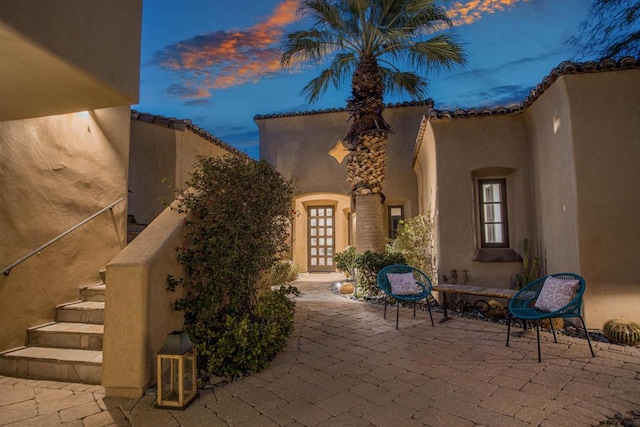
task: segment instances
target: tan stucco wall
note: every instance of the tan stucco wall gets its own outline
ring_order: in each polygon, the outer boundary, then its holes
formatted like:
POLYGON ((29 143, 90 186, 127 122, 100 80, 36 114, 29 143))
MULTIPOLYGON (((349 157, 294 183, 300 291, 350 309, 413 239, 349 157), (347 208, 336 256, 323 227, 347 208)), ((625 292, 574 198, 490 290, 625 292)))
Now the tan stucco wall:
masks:
POLYGON ((184 270, 176 259, 175 249, 184 245, 184 216, 167 208, 161 215, 108 264, 106 275, 107 284, 103 349, 103 372, 102 383, 108 396, 133 398, 141 396, 146 388, 155 382, 156 355, 162 346, 168 333, 182 329, 184 313, 173 311, 173 302, 182 295, 182 288, 173 293, 167 290, 167 276, 182 277, 184 270))
POLYGON ((635 266, 640 255, 638 218, 640 214, 640 200, 637 184, 640 180, 640 170, 637 165, 640 154, 640 104, 637 99, 640 88, 640 70, 624 71, 561 77, 530 109, 530 120, 536 123, 532 130, 536 136, 533 147, 535 153, 539 225, 541 240, 547 254, 549 272, 569 270, 577 271, 584 276, 587 283, 585 298, 585 317, 589 327, 601 328, 605 321, 615 317, 626 317, 640 323, 640 283, 635 266))
MULTIPOLYGON (((130 112, 128 106, 34 119, 0 122, 0 229, 2 233, 0 244, 0 263, 3 268, 120 198, 126 199, 130 112)), ((25 344, 26 328, 55 320, 55 305, 79 299, 78 286, 99 282, 99 272, 126 244, 126 201, 116 205, 112 212, 106 212, 22 264, 14 268, 9 276, 0 277, 0 351, 25 344)))
POLYGON ((166 203, 171 203, 174 199, 176 189, 185 189, 185 183, 190 177, 193 165, 197 162, 199 156, 208 156, 215 157, 229 153, 227 151, 198 135, 188 130, 180 130, 141 121, 131 120, 131 160, 129 172, 129 214, 134 215, 137 222, 141 224, 148 224, 166 208, 166 203))
POLYGON ((71 0, 43 1, 31 0, 3 0, 0 18, 0 55, 7 66, 0 67, 0 91, 3 95, 3 101, 0 105, 0 120, 11 120, 36 117, 108 107, 135 104, 139 95, 140 43, 142 16, 142 0, 115 0, 103 1, 71 0))
MULTIPOLYGON (((347 196, 350 184, 347 182, 346 159, 339 163, 327 153, 345 136, 348 126, 348 114, 344 112, 325 112, 323 113, 281 117, 263 118, 256 120, 260 135, 260 158, 265 159, 275 166, 278 171, 288 178, 294 178, 298 193, 305 199, 308 195, 329 194, 328 200, 338 200, 339 195, 347 196)), ((384 116, 395 132, 390 135, 387 150, 387 172, 383 191, 386 197, 385 205, 381 207, 383 214, 385 236, 388 236, 387 205, 403 205, 405 219, 418 215, 418 185, 411 167, 415 138, 419 128, 421 119, 427 110, 428 106, 403 106, 385 109, 384 116)), ((298 230, 294 242, 294 259, 303 269, 307 268, 307 259, 306 234, 301 234, 302 230, 298 230)), ((338 243, 337 252, 347 246, 348 227, 346 221, 336 223, 336 233, 344 238, 344 246, 338 243)), ((349 198, 339 199, 341 204, 348 208, 349 198)), ((323 196, 317 196, 322 200, 323 196)))
POLYGON ((498 117, 432 120, 427 124, 421 149, 416 163, 418 172, 422 174, 421 205, 424 211, 433 210, 438 231, 436 237, 436 255, 440 278, 444 274, 449 276, 451 269, 456 269, 460 279, 462 270, 468 270, 470 283, 495 287, 510 287, 521 268, 521 262, 483 262, 473 261, 479 248, 477 193, 476 179, 479 171, 484 170, 484 178, 504 176, 502 170, 510 170, 507 176, 507 193, 510 247, 520 253, 523 240, 532 236, 532 220, 529 213, 529 171, 527 139, 521 114, 498 117))

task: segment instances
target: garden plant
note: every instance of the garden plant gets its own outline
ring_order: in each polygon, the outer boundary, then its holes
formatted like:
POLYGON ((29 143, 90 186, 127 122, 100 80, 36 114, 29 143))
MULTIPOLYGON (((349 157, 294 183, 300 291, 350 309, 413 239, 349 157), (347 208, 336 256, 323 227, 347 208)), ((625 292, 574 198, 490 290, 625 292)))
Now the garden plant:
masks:
POLYGON ((267 161, 255 161, 245 157, 226 156, 214 158, 208 157, 200 159, 188 183, 189 189, 179 193, 177 211, 185 214, 186 246, 177 249, 177 259, 185 266, 185 278, 168 277, 168 289, 175 290, 179 285, 185 288, 184 296, 176 301, 175 308, 184 312, 186 330, 197 347, 201 372, 228 380, 253 373, 265 368, 276 354, 285 347, 287 338, 292 329, 294 303, 288 295, 297 292, 295 288, 283 286, 273 291, 271 286, 261 287, 261 283, 273 284, 272 279, 265 280, 265 276, 274 272, 282 277, 281 283, 294 276, 278 264, 286 253, 294 187, 291 181, 284 179, 267 161))

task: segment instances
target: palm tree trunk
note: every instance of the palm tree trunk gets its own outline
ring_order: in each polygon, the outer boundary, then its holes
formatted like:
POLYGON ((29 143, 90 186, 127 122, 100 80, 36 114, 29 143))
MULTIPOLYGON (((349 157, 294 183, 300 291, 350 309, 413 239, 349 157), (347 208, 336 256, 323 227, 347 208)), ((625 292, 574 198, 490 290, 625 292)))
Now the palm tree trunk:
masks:
POLYGON ((345 139, 346 146, 352 151, 347 161, 348 180, 351 184, 350 194, 353 198, 357 215, 355 239, 356 252, 362 253, 368 250, 375 252, 383 252, 385 243, 382 204, 384 200, 382 185, 386 171, 386 146, 391 129, 382 116, 384 108, 383 100, 384 84, 377 62, 374 58, 362 58, 354 73, 352 81, 352 95, 347 104, 347 109, 350 113, 352 122, 345 139))
POLYGON ((381 195, 377 194, 369 194, 367 195, 356 195, 355 202, 357 206, 356 217, 355 248, 357 253, 363 253, 368 250, 376 253, 384 252, 385 240, 383 225, 383 210, 381 202, 381 195))

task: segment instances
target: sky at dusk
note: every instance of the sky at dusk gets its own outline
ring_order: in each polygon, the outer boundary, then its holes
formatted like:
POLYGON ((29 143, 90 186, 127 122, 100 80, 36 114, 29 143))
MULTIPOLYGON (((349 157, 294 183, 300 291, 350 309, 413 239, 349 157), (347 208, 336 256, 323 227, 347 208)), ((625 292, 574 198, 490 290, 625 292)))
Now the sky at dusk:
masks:
MULTIPOLYGON (((297 0, 144 0, 143 8, 140 103, 132 107, 137 111, 189 120, 224 141, 253 157, 258 158, 258 129, 252 118, 257 114, 273 114, 343 107, 351 89, 346 85, 340 91, 330 90, 318 103, 309 105, 299 94, 305 84, 318 75, 319 69, 281 69, 280 64, 280 39, 289 32, 310 27, 296 19, 297 0)), ((578 29, 579 22, 586 16, 591 0, 442 0, 455 26, 454 30, 463 44, 469 61, 465 66, 451 71, 426 74, 430 85, 429 94, 438 109, 485 107, 518 103, 555 67, 565 60, 575 59, 576 49, 565 43, 578 29)), ((403 102, 411 99, 385 97, 385 102, 403 102)))

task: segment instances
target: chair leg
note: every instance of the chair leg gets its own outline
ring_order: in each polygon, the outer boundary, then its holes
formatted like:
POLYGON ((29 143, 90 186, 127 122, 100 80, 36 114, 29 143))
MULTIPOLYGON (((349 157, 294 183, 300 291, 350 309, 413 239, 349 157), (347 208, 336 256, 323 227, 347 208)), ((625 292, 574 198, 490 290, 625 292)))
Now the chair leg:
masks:
POLYGON ((399 317, 400 301, 398 301, 397 308, 396 325, 396 331, 398 328, 399 317))
POLYGON ((416 307, 417 303, 418 302, 414 301, 413 314, 414 319, 416 316, 416 307))
POLYGON ((434 327, 434 323, 431 310, 429 301, 429 297, 426 298, 426 303, 428 308, 431 321, 432 325, 432 327, 434 327))
POLYGON ((554 342, 557 343, 557 339, 555 329, 553 325, 552 319, 550 317, 549 322, 550 320, 550 325, 554 338, 554 342))
POLYGON ((384 319, 386 319, 387 305, 387 298, 385 298, 384 305, 384 319))
POLYGON ((538 360, 540 364, 541 362, 541 356, 540 337, 540 323, 539 319, 536 323, 537 340, 538 354, 538 360))
POLYGON ((582 323, 589 346, 592 356, 593 357, 595 357, 595 355, 588 333, 585 322, 582 316, 579 316, 580 319, 582 323))
POLYGON ((510 334, 511 322, 512 319, 510 318, 512 317, 510 311, 507 318, 508 325, 507 338, 506 346, 508 347, 509 345, 510 334))

